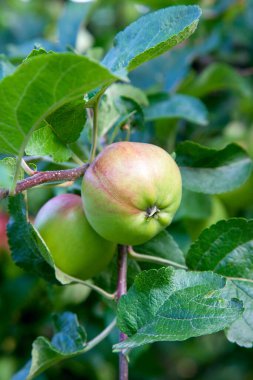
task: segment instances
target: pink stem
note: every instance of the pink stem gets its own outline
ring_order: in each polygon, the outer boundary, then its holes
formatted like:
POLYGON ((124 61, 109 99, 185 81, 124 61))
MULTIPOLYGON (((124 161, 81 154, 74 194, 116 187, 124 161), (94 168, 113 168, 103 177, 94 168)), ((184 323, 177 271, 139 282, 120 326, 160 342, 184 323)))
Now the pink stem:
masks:
MULTIPOLYGON (((118 277, 117 292, 116 296, 118 301, 122 295, 126 294, 127 290, 127 257, 128 253, 127 246, 123 246, 119 245, 118 260, 118 277)), ((128 362, 126 357, 122 351, 119 355, 119 380, 128 380, 128 362)), ((122 332, 120 332, 120 336, 119 338, 120 342, 125 340, 128 337, 122 332)))
MULTIPOLYGON (((58 181, 70 181, 75 180, 83 175, 88 168, 89 164, 85 164, 76 168, 64 170, 47 171, 41 172, 37 172, 33 175, 20 181, 18 181, 13 195, 20 193, 28 189, 39 185, 44 183, 58 181)), ((9 196, 9 190, 0 189, 0 200, 9 196)))

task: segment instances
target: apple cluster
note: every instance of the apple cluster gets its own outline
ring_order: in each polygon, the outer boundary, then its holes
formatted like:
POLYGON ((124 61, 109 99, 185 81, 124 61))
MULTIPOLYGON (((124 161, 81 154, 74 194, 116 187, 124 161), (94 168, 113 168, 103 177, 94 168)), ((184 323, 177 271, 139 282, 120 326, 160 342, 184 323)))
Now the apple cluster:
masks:
POLYGON ((95 159, 88 168, 84 176, 82 184, 82 196, 71 194, 62 194, 51 199, 40 210, 35 220, 35 225, 51 252, 56 266, 65 273, 78 278, 87 279, 101 272, 108 264, 116 251, 117 244, 130 245, 141 244, 149 240, 169 225, 179 206, 181 199, 182 187, 180 171, 172 157, 165 151, 159 147, 151 144, 128 142, 119 142, 107 146, 95 159))

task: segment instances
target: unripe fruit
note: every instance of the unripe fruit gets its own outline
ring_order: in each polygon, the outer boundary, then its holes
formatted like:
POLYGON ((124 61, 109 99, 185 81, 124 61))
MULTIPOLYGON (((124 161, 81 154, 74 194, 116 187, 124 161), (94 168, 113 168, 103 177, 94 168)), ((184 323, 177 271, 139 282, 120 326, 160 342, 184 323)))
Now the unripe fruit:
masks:
POLYGON ((119 142, 106 147, 91 164, 85 174, 82 186, 82 197, 87 218, 91 225, 102 237, 113 242, 128 245, 142 244, 150 239, 170 224, 175 213, 179 206, 181 199, 182 187, 180 171, 175 162, 169 154, 158 146, 143 143, 125 142, 119 142))
POLYGON ((116 246, 112 243, 107 241, 97 234, 90 225, 87 220, 83 209, 81 197, 73 194, 62 194, 51 199, 41 208, 35 220, 35 226, 44 240, 50 251, 54 260, 56 267, 67 274, 85 280, 90 278, 104 270, 107 265, 110 261, 115 252, 116 246))
POLYGON ((206 219, 202 220, 191 220, 186 222, 186 228, 190 235, 193 240, 196 240, 199 236, 203 230, 207 228, 221 220, 225 220, 228 219, 228 214, 225 207, 218 197, 213 196, 212 199, 212 207, 210 216, 206 219))
POLYGON ((228 209, 229 211, 232 215, 239 211, 240 210, 246 209, 253 206, 253 171, 250 176, 247 180, 242 186, 231 191, 226 193, 219 194, 218 196, 228 209))

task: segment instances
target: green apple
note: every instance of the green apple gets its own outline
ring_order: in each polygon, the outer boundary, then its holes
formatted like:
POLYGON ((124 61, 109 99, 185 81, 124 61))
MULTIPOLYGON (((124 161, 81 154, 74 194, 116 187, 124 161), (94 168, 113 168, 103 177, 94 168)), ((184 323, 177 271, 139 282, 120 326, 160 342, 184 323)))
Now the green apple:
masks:
POLYGON ((85 212, 88 220, 97 233, 107 240, 120 244, 131 245, 141 244, 149 240, 170 224, 174 215, 178 208, 181 200, 182 190, 181 176, 178 166, 170 155, 158 146, 143 143, 127 142, 119 142, 107 146, 90 165, 84 176, 82 187, 82 195, 85 212))
POLYGON ((61 194, 49 200, 40 210, 34 222, 35 226, 44 240, 50 251, 54 260, 56 267, 67 274, 85 280, 90 278, 104 270, 114 255, 116 248, 115 244, 105 240, 95 232, 88 222, 83 210, 81 197, 73 194, 61 194))
POLYGON ((189 234, 193 240, 196 240, 202 231, 207 228, 216 223, 220 220, 228 219, 228 215, 227 211, 225 207, 219 198, 215 196, 212 197, 211 209, 211 213, 209 217, 205 219, 201 220, 187 220, 185 224, 186 224, 186 228, 189 234))
POLYGON ((233 214, 234 214, 238 211, 253 206, 253 171, 250 176, 246 182, 240 187, 234 190, 225 193, 219 194, 219 197, 226 206, 232 215, 233 214))

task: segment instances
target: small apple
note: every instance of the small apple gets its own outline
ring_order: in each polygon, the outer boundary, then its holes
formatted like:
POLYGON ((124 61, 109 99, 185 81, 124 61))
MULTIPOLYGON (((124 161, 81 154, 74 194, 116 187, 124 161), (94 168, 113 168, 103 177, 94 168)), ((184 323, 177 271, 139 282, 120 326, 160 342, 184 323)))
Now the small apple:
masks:
POLYGON ((9 216, 5 213, 1 211, 0 212, 0 251, 4 251, 9 252, 9 247, 8 242, 6 229, 9 218, 9 216))
POLYGON ((82 187, 82 195, 85 212, 88 220, 97 233, 107 240, 120 244, 131 245, 141 244, 149 240, 169 225, 181 201, 182 185, 180 172, 178 166, 169 154, 158 146, 143 143, 127 142, 119 142, 107 146, 90 165, 84 176, 82 187))
POLYGON ((209 217, 205 219, 201 220, 187 220, 185 224, 187 230, 189 234, 193 240, 196 240, 202 231, 207 228, 216 223, 220 220, 228 219, 228 215, 227 211, 225 207, 219 198, 215 196, 212 197, 211 209, 211 213, 209 217))
POLYGON ((44 240, 50 251, 54 260, 56 267, 67 274, 85 280, 103 271, 114 255, 116 248, 115 244, 105 240, 95 232, 88 222, 83 209, 81 197, 73 194, 61 194, 49 200, 40 210, 35 220, 35 226, 44 240))
POLYGON ((232 215, 233 215, 239 211, 253 206, 253 171, 250 176, 244 184, 240 187, 234 190, 224 193, 218 195, 221 200, 225 205, 231 214, 232 215))

